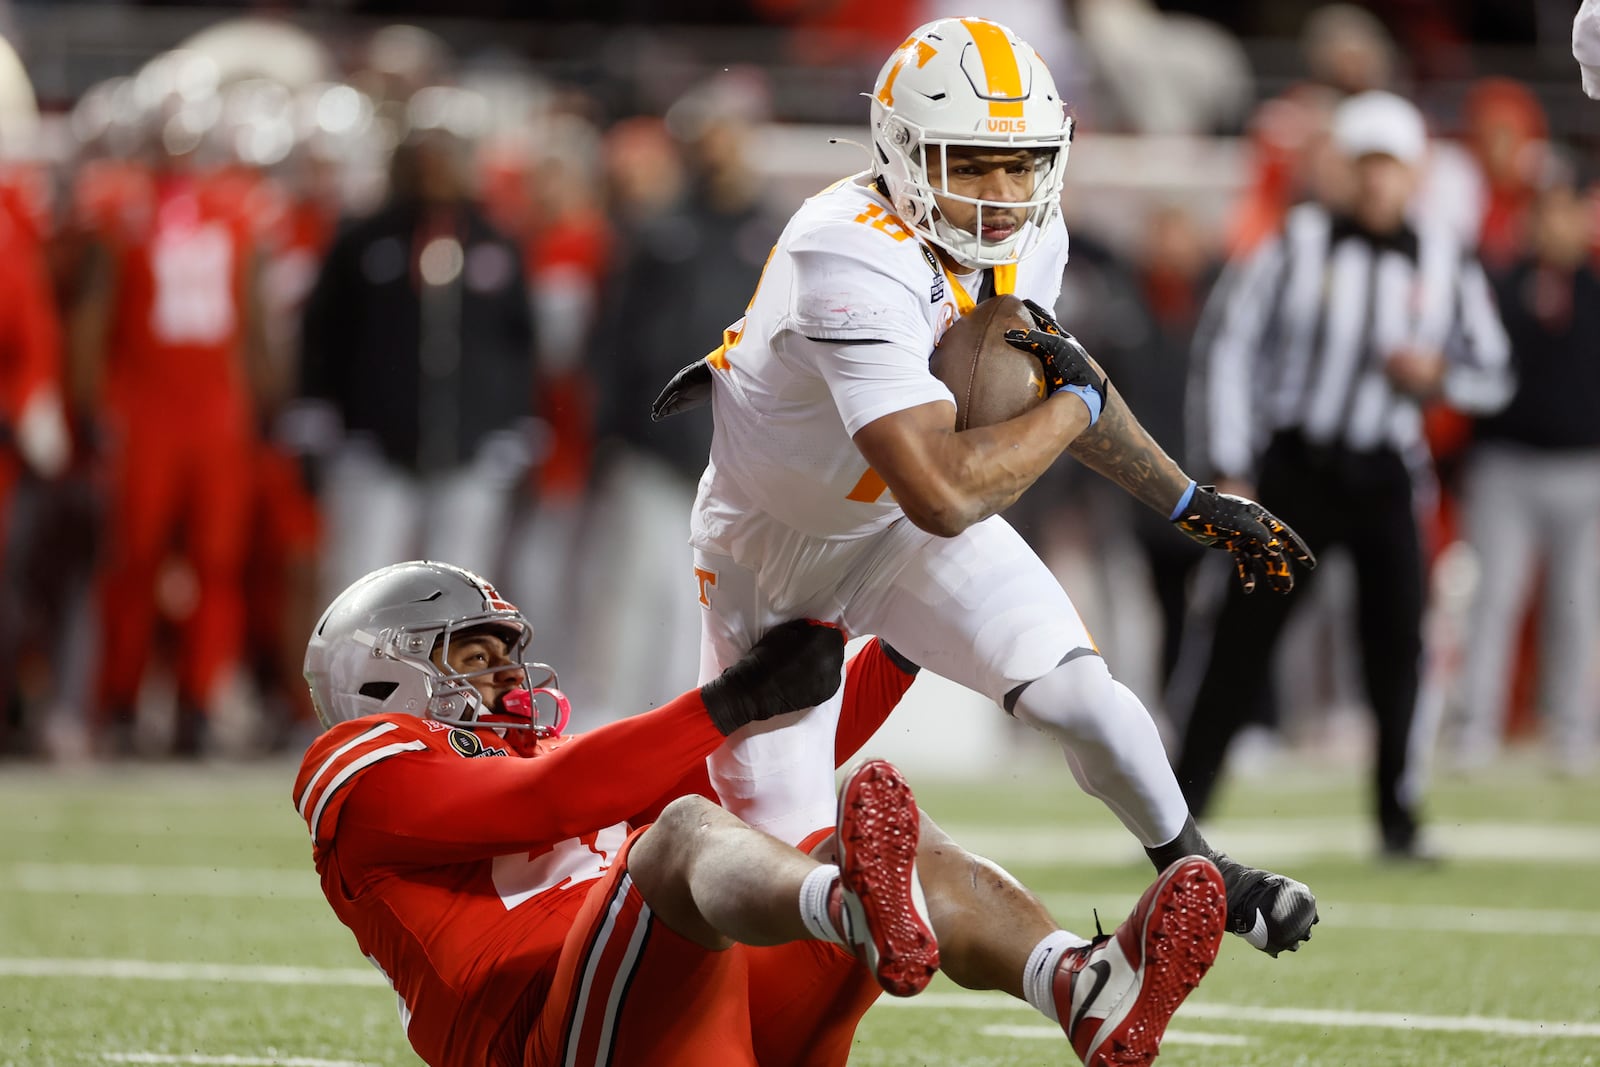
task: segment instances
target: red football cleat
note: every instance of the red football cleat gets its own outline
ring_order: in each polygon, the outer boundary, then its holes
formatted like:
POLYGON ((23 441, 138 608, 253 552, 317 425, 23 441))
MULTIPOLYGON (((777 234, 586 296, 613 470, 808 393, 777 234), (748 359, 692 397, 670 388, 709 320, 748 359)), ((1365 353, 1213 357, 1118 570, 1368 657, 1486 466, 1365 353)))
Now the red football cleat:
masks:
POLYGON ((1224 932, 1227 910, 1224 882, 1216 866, 1205 857, 1191 856, 1170 865, 1145 892, 1131 914, 1112 934, 1066 954, 1055 976, 1054 991, 1059 1020, 1076 1053, 1088 1067, 1149 1064, 1156 1057, 1168 1020, 1214 962, 1224 932))
POLYGON ((884 760, 869 760, 851 771, 841 787, 838 804, 837 831, 840 877, 841 924, 858 955, 886 991, 895 996, 911 996, 923 990, 939 967, 939 953, 916 868, 920 815, 908 783, 896 767, 884 760))

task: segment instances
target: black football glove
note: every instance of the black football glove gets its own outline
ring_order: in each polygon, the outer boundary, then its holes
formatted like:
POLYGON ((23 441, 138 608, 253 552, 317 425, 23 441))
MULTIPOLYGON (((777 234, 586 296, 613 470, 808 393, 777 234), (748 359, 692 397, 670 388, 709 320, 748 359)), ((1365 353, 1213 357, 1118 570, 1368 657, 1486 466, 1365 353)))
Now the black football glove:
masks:
POLYGON ((1012 346, 1030 353, 1038 359, 1043 371, 1046 398, 1063 389, 1079 394, 1090 408, 1092 425, 1104 407, 1107 381, 1095 369, 1083 347, 1071 334, 1056 332, 1043 328, 1025 331, 1017 329, 1007 330, 1003 338, 1012 346))
POLYGON ((1311 570, 1316 564, 1315 557, 1299 536, 1288 526, 1256 502, 1239 496, 1218 493, 1213 486, 1195 486, 1191 500, 1172 521, 1185 534, 1202 545, 1224 549, 1232 554, 1245 593, 1253 592, 1258 580, 1264 578, 1273 591, 1287 594, 1294 586, 1291 560, 1311 570))
POLYGON ((702 358, 680 369, 667 384, 652 404, 651 413, 652 421, 660 421, 670 416, 703 406, 710 401, 713 390, 712 371, 706 360, 702 358))
POLYGON ((1066 333, 1052 314, 1043 307, 1031 299, 1024 299, 1023 303, 1036 321, 1038 328, 1048 333, 1061 335, 1066 333))
POLYGON ((838 627, 806 619, 788 621, 768 631, 741 659, 699 690, 712 722, 726 736, 747 723, 814 706, 830 698, 840 685, 845 639, 838 627))

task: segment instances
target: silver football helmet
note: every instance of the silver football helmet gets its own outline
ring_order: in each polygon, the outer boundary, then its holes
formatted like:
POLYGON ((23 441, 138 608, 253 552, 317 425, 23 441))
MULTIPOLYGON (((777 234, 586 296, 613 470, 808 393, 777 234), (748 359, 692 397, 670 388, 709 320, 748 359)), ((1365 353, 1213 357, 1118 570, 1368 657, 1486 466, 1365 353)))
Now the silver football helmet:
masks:
POLYGON ((521 612, 478 575, 447 563, 413 560, 378 569, 353 583, 325 610, 308 643, 303 667, 316 711, 324 726, 376 713, 405 713, 465 728, 530 729, 547 738, 560 735, 571 710, 551 666, 523 660, 533 630, 521 612), (515 667, 500 666, 460 673, 435 662, 448 663, 449 642, 464 631, 487 627, 502 629, 515 667), (486 707, 472 680, 511 669, 521 670, 524 684, 504 696, 501 707, 486 707), (553 723, 541 723, 536 697, 545 696, 554 706, 553 723))
POLYGON ((882 180, 898 218, 918 234, 973 268, 1017 262, 1037 248, 1047 227, 1059 213, 1065 166, 1074 128, 1047 68, 1036 52, 1005 26, 976 17, 940 19, 918 28, 885 62, 875 84, 871 102, 873 173, 882 180), (1039 159, 1032 196, 1018 203, 1002 203, 948 193, 945 148, 1034 149, 1039 159), (1025 208, 1027 223, 1003 241, 988 243, 979 238, 985 211, 1025 208), (937 208, 936 195, 975 205, 978 215, 977 231, 970 233, 943 220, 937 208))

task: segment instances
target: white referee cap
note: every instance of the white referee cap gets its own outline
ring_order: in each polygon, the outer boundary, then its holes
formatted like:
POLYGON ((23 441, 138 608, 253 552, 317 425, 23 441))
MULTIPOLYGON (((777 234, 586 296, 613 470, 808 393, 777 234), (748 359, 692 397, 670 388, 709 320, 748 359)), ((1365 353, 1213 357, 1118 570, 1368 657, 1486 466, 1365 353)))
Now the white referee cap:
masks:
POLYGON ((1427 140, 1425 124, 1420 111, 1408 100, 1387 91, 1368 91, 1349 97, 1338 106, 1333 117, 1333 140, 1339 150, 1351 158, 1372 154, 1385 154, 1407 164, 1419 164, 1425 152, 1427 140))

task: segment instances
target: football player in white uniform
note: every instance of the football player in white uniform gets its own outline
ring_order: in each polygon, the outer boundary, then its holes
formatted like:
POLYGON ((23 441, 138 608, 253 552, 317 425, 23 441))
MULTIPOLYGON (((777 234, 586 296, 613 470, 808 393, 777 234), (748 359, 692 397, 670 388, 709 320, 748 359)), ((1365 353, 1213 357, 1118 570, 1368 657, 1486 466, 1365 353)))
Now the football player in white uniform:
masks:
MULTIPOLYGON (((655 405, 658 419, 713 395, 715 437, 690 524, 703 626, 701 677, 714 678, 780 621, 801 615, 836 622, 850 634, 876 633, 908 659, 981 693, 1059 742, 1079 786, 1104 801, 1145 846, 1158 870, 1191 853, 1215 858, 1228 883, 1230 929, 1274 955, 1307 939, 1316 917, 1315 898, 1302 883, 1236 863, 1212 850, 1196 830, 1149 713, 1110 673, 1061 584, 998 514, 1064 451, 1120 485, 1196 539, 1232 551, 1241 581, 1289 591, 1292 562, 1315 564, 1295 534, 1256 503, 1196 485, 1143 430, 1084 350, 1045 312, 1057 299, 1069 242, 1058 204, 1073 125, 1038 54, 1003 26, 978 18, 936 20, 917 30, 884 64, 871 98, 872 166, 806 201, 783 231, 744 315, 710 356, 680 372, 655 405), (1011 292, 1030 300, 1039 328, 1007 337, 1040 358, 1050 399, 1012 421, 956 433, 952 393, 928 371, 929 354, 947 327, 988 295, 1011 292)), ((722 803, 749 823, 794 843, 832 820, 835 698, 820 707, 742 729, 709 762, 722 803)))

